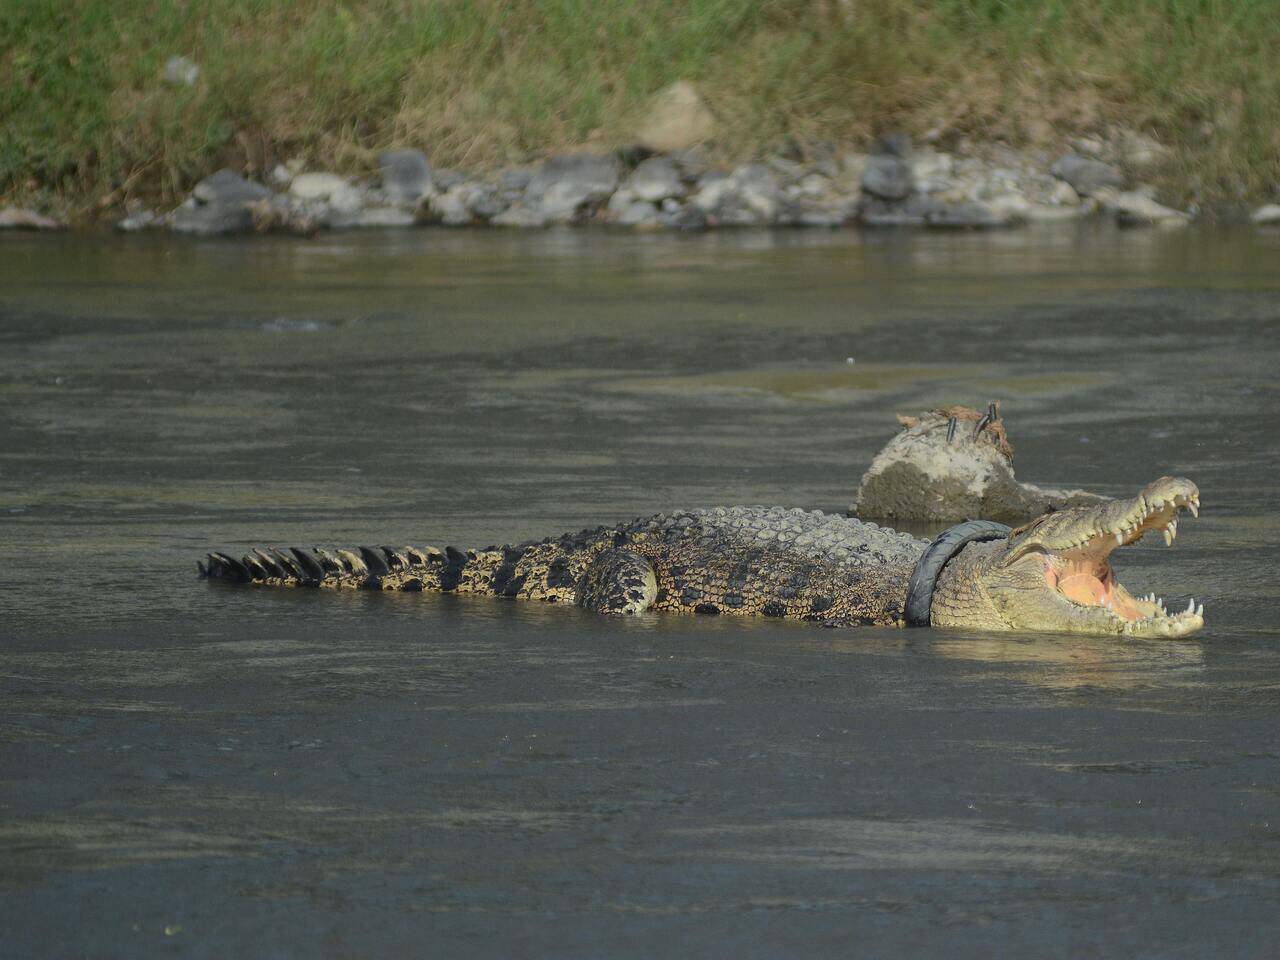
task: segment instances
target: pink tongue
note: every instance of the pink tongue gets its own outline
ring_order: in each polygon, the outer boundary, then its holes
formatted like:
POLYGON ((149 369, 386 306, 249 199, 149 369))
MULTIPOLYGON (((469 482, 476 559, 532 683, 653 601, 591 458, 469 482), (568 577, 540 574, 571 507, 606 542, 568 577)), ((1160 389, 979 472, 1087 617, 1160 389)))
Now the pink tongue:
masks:
POLYGON ((1066 576, 1059 580, 1057 585, 1060 592, 1067 597, 1077 603, 1089 605, 1101 605, 1104 601, 1105 596, 1103 584, 1097 577, 1086 573, 1078 573, 1066 576))

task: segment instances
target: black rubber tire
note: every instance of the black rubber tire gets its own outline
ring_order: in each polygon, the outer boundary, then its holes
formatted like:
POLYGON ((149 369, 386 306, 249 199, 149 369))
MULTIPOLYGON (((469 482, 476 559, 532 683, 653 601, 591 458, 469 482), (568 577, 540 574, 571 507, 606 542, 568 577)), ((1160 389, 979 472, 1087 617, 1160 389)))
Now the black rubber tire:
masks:
POLYGON ((1012 531, 1010 527, 993 521, 969 520, 953 526, 942 532, 932 541, 915 565, 909 585, 904 611, 905 625, 909 627, 929 627, 932 598, 937 581, 947 562, 969 543, 1006 539, 1012 531))

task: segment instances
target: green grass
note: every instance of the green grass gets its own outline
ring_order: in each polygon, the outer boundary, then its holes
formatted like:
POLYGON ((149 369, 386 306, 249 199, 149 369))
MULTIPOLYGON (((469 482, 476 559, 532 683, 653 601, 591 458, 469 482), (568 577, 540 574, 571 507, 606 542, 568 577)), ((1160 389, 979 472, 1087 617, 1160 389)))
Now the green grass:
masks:
POLYGON ((531 160, 568 147, 625 144, 649 95, 677 78, 696 82, 720 120, 719 153, 729 161, 771 148, 832 141, 859 145, 879 131, 898 128, 1056 148, 1072 135, 1114 123, 1149 131, 1176 149, 1161 182, 1173 199, 1227 202, 1273 196, 1280 188, 1280 13, 1275 0, 686 0, 525 0, 12 0, 0 4, 0 199, 54 202, 88 214, 134 196, 171 203, 209 171, 225 163, 255 174, 286 158, 301 157, 314 167, 364 172, 378 149, 391 145, 418 145, 438 165, 485 166, 531 160), (195 87, 171 88, 158 80, 164 62, 171 54, 187 54, 202 67, 195 87))

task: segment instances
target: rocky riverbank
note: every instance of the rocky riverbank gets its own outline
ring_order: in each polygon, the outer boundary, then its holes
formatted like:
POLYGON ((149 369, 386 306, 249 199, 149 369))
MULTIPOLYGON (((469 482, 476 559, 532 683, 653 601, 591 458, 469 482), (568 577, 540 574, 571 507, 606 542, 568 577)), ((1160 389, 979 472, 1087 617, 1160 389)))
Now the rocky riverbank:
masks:
MULTIPOLYGON (((362 178, 280 164, 261 183, 224 168, 200 181, 183 203, 168 212, 135 207, 115 223, 121 231, 166 230, 182 234, 215 235, 278 232, 306 235, 322 230, 411 227, 425 225, 526 228, 596 224, 647 230, 698 230, 734 227, 923 227, 941 229, 1011 228, 1026 223, 1107 216, 1126 226, 1179 227, 1194 220, 1198 211, 1166 207, 1141 180, 1141 171, 1162 162, 1166 149, 1146 136, 1122 131, 1109 138, 1080 138, 1058 157, 995 145, 962 144, 949 152, 899 134, 882 137, 869 152, 812 149, 803 160, 779 154, 729 169, 714 166, 697 145, 660 152, 642 145, 610 153, 574 153, 552 157, 539 165, 478 172, 434 168, 422 152, 408 148, 379 154, 377 175, 362 178)), ((0 209, 0 227, 54 229, 62 224, 33 210, 0 209)), ((1280 225, 1280 205, 1255 209, 1251 221, 1261 226, 1280 225)))

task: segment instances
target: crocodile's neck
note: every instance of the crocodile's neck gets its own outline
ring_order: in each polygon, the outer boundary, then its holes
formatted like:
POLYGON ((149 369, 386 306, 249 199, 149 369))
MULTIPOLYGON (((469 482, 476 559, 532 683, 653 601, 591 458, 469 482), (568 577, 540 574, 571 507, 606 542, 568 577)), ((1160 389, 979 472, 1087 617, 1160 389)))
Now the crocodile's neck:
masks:
POLYGON ((981 628, 987 626, 997 629, 1004 629, 1004 622, 993 602, 982 586, 984 573, 1007 548, 1007 541, 1000 541, 967 544, 943 569, 936 584, 930 610, 932 625, 937 626, 960 626, 981 628))

